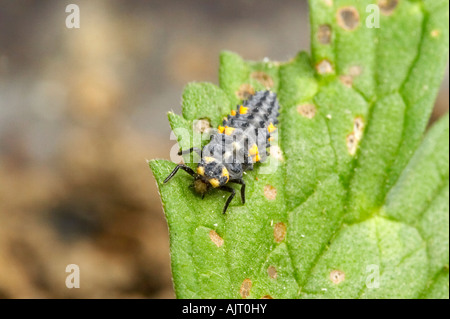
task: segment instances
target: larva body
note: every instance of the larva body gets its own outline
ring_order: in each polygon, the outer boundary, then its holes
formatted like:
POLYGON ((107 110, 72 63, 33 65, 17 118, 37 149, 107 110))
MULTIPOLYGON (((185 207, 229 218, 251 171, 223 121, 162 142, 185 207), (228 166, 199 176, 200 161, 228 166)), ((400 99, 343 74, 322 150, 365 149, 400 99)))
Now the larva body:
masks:
POLYGON ((218 188, 232 193, 223 210, 224 214, 235 193, 233 188, 226 186, 229 182, 241 184, 241 193, 242 201, 245 202, 245 183, 243 179, 243 171, 252 170, 255 163, 264 161, 268 155, 267 151, 271 134, 276 130, 275 126, 278 122, 279 104, 275 93, 268 91, 259 91, 253 95, 229 115, 218 128, 217 132, 212 135, 210 141, 201 151, 194 148, 188 151, 197 151, 201 156, 201 160, 198 164, 196 172, 182 164, 178 165, 165 181, 166 182, 181 168, 194 177, 194 190, 203 195, 211 188, 218 188))

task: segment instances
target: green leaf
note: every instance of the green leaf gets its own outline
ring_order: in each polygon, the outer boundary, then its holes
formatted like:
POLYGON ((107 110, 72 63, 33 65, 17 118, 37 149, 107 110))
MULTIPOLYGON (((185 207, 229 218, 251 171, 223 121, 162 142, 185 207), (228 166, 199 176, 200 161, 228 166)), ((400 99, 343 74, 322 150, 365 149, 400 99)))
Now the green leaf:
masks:
POLYGON ((191 121, 204 118, 208 119, 216 127, 222 120, 223 114, 228 114, 231 110, 231 105, 225 93, 221 89, 214 85, 209 83, 189 83, 185 89, 183 95, 183 115, 184 119, 191 121))
MULTIPOLYGON (((223 52, 220 57, 219 87, 206 83, 190 83, 183 92, 183 116, 169 113, 168 117, 180 148, 201 147, 208 143, 206 126, 216 127, 230 110, 255 91, 267 89, 277 92, 281 107, 278 138, 279 149, 273 148, 267 162, 256 165, 254 170, 246 172, 246 204, 242 204, 239 195, 232 201, 226 215, 221 214, 227 194, 213 189, 203 200, 191 189, 192 177, 181 171, 165 185, 163 181, 175 167, 174 163, 164 160, 151 160, 150 165, 157 182, 169 227, 171 259, 175 291, 178 298, 449 298, 449 119, 446 115, 424 135, 448 57, 448 0, 407 0, 380 2, 379 27, 370 27, 378 1, 362 0, 310 0, 311 55, 302 52, 288 62, 246 61, 233 52, 223 52)), ((194 169, 196 155, 183 157, 194 169)))

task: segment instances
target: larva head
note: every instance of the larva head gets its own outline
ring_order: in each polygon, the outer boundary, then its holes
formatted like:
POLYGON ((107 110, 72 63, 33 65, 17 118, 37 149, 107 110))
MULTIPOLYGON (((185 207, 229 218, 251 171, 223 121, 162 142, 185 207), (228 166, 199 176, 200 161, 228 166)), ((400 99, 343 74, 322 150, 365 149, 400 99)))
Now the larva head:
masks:
POLYGON ((229 180, 229 175, 228 171, 224 165, 212 157, 203 157, 199 163, 197 167, 197 172, 198 176, 194 183, 194 189, 199 193, 203 194, 211 187, 216 188, 225 185, 229 180), (205 185, 201 184, 207 184, 205 185))
POLYGON ((195 179, 193 185, 195 192, 200 194, 204 196, 211 186, 208 182, 208 181, 204 179, 201 175, 198 175, 195 179))

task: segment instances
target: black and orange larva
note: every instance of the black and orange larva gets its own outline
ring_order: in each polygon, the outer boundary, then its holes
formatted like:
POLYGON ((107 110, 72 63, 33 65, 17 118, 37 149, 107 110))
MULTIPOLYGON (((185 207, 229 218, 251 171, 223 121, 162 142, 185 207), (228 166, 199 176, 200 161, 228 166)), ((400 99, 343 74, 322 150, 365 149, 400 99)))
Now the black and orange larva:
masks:
POLYGON ((231 193, 224 206, 223 213, 227 210, 228 206, 235 195, 235 189, 225 185, 230 182, 241 184, 241 194, 242 202, 245 203, 245 183, 243 179, 243 171, 252 170, 254 163, 263 162, 268 155, 267 149, 270 145, 271 135, 276 129, 275 125, 278 123, 279 107, 276 94, 269 91, 260 91, 251 96, 228 115, 212 136, 210 142, 201 149, 195 147, 184 151, 180 151, 179 155, 194 151, 200 155, 201 159, 197 167, 196 172, 184 164, 179 164, 163 182, 166 183, 181 169, 185 171, 194 177, 194 190, 203 196, 210 188, 217 188, 231 193))

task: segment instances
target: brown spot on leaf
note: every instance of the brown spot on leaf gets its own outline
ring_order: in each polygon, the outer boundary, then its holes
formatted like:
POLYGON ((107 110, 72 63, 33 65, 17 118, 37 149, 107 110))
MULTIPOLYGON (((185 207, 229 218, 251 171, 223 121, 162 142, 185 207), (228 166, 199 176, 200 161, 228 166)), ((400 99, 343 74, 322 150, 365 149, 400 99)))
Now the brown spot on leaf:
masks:
POLYGON ((316 69, 318 73, 322 75, 325 74, 333 73, 333 69, 332 65, 330 61, 326 59, 325 59, 316 64, 316 69))
POLYGON ((378 5, 382 14, 387 15, 388 15, 392 14, 396 7, 398 6, 399 0, 378 0, 378 5))
POLYGON ((319 26, 318 33, 317 32, 318 41, 322 44, 327 45, 325 44, 330 44, 331 42, 332 29, 330 25, 326 24, 319 26))
POLYGON ((309 104, 304 104, 297 106, 297 112, 303 116, 309 119, 313 119, 316 114, 316 110, 317 112, 315 105, 313 104, 307 103, 309 104))
POLYGON ((334 284, 338 284, 344 281, 345 279, 345 273, 339 270, 334 270, 330 272, 330 279, 334 284))
POLYGON ((275 145, 271 145, 269 149, 270 155, 272 156, 279 161, 283 161, 284 160, 282 151, 279 146, 275 145))
POLYGON ((241 100, 247 100, 251 95, 255 94, 255 90, 250 84, 244 83, 239 87, 238 91, 235 92, 236 96, 241 100))
POLYGON ((364 128, 364 122, 362 117, 356 117, 354 120, 354 128, 355 138, 359 141, 361 140, 364 128))
POLYGON ((243 282, 240 289, 240 294, 243 299, 247 298, 250 294, 250 289, 251 291, 252 284, 251 280, 247 278, 243 282))
POLYGON ((273 299, 273 297, 269 295, 264 295, 264 296, 260 298, 262 299, 273 299))
POLYGON ((348 87, 352 87, 353 85, 354 79, 362 73, 362 69, 360 66, 354 65, 348 68, 348 74, 341 75, 339 78, 342 83, 346 86, 348 87))
POLYGON ((207 132, 211 129, 211 125, 208 119, 200 119, 195 121, 194 122, 194 131, 198 133, 203 133, 207 132))
POLYGON ((357 141, 354 132, 353 132, 348 135, 347 136, 346 140, 347 148, 349 152, 352 156, 356 154, 357 146, 357 141))
POLYGON ((433 30, 431 31, 431 35, 434 39, 435 38, 439 37, 440 33, 440 31, 438 30, 433 30))
POLYGON ((220 247, 222 246, 224 242, 223 238, 218 235, 214 230, 211 230, 209 233, 210 238, 214 244, 218 247, 220 247))
POLYGON ((268 274, 270 278, 275 279, 277 278, 277 271, 275 267, 274 266, 270 266, 267 270, 268 274))
POLYGON ((350 88, 352 87, 353 83, 353 77, 352 77, 349 75, 341 75, 339 78, 341 82, 342 83, 346 86, 350 88))
POLYGON ((348 135, 346 139, 346 141, 347 147, 349 152, 352 156, 356 154, 357 148, 360 141, 362 139, 364 127, 364 122, 362 117, 356 117, 354 120, 353 128, 353 132, 348 135))
POLYGON ((338 25, 344 29, 344 30, 351 31, 357 28, 358 27, 360 22, 360 18, 359 13, 355 7, 350 6, 348 7, 344 7, 339 9, 337 13, 337 21, 338 25))
POLYGON ((274 229, 274 238, 277 243, 279 243, 283 241, 286 235, 286 231, 287 231, 286 225, 282 222, 275 224, 274 229))
POLYGON ((277 191, 276 188, 271 185, 265 185, 264 188, 264 195, 267 199, 271 200, 275 200, 277 195, 277 191))
POLYGON ((357 65, 352 65, 354 66, 349 67, 348 72, 349 75, 353 77, 356 77, 362 74, 362 69, 361 67, 357 65))
POLYGON ((267 89, 269 89, 273 87, 274 83, 272 77, 270 76, 266 73, 262 71, 256 71, 251 73, 250 77, 254 79, 260 83, 267 89))

